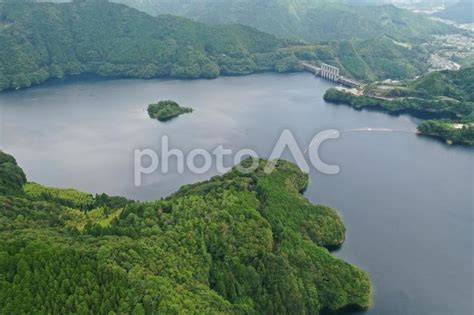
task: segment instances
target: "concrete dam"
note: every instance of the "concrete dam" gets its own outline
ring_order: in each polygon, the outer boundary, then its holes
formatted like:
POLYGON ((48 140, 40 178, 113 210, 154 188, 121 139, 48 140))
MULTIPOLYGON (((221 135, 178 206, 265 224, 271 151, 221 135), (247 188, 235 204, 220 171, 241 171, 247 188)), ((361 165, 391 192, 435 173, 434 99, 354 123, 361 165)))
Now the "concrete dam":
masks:
POLYGON ((307 63, 302 63, 304 70, 312 73, 316 76, 322 77, 323 78, 340 84, 352 88, 362 86, 362 84, 354 80, 345 77, 340 74, 340 69, 336 67, 323 63, 322 63, 320 67, 307 63))

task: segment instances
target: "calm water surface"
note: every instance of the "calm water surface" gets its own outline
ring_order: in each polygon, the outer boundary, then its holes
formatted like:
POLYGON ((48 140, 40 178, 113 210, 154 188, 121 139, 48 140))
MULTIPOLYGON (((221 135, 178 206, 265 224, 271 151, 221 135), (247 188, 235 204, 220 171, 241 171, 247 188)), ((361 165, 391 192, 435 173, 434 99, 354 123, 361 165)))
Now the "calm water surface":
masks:
MULTIPOLYGON (((76 188, 93 193, 104 192, 141 200, 155 199, 170 194, 182 185, 206 179, 216 174, 215 170, 204 175, 156 173, 145 177, 143 186, 135 188, 133 179, 134 149, 151 148, 159 152, 161 135, 169 135, 170 147, 180 148, 187 152, 195 148, 213 149, 220 144, 235 151, 244 147, 254 149, 263 157, 268 156, 283 129, 290 129, 303 149, 316 133, 329 128, 344 130, 368 127, 415 131, 417 120, 406 116, 390 116, 384 113, 354 110, 348 107, 326 104, 321 97, 331 84, 307 74, 282 75, 260 74, 246 77, 188 81, 162 80, 127 80, 56 83, 21 91, 0 94, 0 148, 14 155, 27 174, 29 180, 52 186, 76 188), (145 110, 148 103, 163 99, 172 99, 195 109, 194 113, 182 116, 168 123, 162 123, 149 119, 145 110)), ((336 254, 368 271, 374 284, 374 305, 366 314, 432 315, 437 314, 473 314, 473 180, 474 150, 465 147, 447 146, 435 140, 407 133, 365 132, 346 132, 340 139, 327 141, 321 147, 322 160, 341 166, 341 173, 335 176, 324 175, 314 170, 310 174, 311 183, 305 195, 313 202, 330 205, 338 209, 348 229, 346 244, 336 254)))

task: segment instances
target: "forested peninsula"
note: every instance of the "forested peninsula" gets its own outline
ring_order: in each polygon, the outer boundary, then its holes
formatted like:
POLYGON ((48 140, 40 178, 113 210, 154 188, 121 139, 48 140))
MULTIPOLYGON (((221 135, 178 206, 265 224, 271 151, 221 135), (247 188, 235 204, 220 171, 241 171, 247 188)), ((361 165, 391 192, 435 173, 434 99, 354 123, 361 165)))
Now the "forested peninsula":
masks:
POLYGON ((27 182, 26 176, 13 157, 0 151, 0 314, 23 313, 132 314, 174 314, 189 313, 212 314, 318 314, 323 311, 367 307, 370 302, 371 285, 365 272, 331 255, 327 248, 342 245, 346 231, 335 210, 324 206, 313 205, 299 194, 308 185, 308 176, 288 162, 279 161, 274 172, 268 175, 263 172, 263 164, 251 174, 243 175, 235 169, 226 174, 201 183, 185 186, 168 198, 149 202, 135 202, 119 197, 111 197, 104 194, 94 196, 71 189, 58 189, 27 182))
POLYGON ((450 143, 462 143, 474 146, 474 67, 467 67, 457 71, 446 71, 432 72, 414 80, 399 82, 382 82, 368 85, 359 91, 343 89, 330 89, 324 94, 324 99, 329 102, 347 104, 357 109, 368 108, 378 108, 395 114, 408 113, 423 118, 428 119, 419 125, 418 130, 421 134, 436 136, 450 143))

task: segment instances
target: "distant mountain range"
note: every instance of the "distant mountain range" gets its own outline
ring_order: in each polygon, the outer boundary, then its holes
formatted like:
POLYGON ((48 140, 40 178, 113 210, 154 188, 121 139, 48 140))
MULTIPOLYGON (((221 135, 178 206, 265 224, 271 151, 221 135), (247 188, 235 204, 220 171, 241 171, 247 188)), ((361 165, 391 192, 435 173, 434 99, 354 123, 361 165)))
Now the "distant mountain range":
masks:
POLYGON ((316 63, 325 62, 341 68, 343 74, 367 82, 385 78, 399 79, 412 78, 428 71, 428 52, 419 46, 403 44, 383 34, 366 40, 358 39, 323 42, 316 44, 304 44, 299 41, 284 40, 243 25, 208 25, 180 17, 168 15, 153 17, 126 6, 102 1, 82 1, 67 4, 39 3, 29 3, 18 1, 0 2, 0 90, 25 88, 51 79, 83 74, 91 74, 109 77, 153 78, 158 77, 193 78, 212 78, 222 75, 243 75, 261 71, 289 72, 302 70, 299 60, 316 63))
MULTIPOLYGON (((458 31, 454 28, 432 20, 427 15, 415 13, 401 8, 428 10, 445 5, 448 9, 434 14, 436 16, 464 23, 471 23, 473 18, 471 0, 462 0, 458 4, 457 0, 293 0, 267 0, 263 1, 245 0, 91 0, 78 0, 93 2, 107 1, 121 3, 155 16, 164 14, 168 14, 186 17, 209 24, 242 24, 254 27, 262 31, 282 37, 313 42, 332 40, 367 39, 383 35, 391 37, 399 41, 416 42, 422 41, 431 35, 452 33, 458 31)), ((36 2, 54 2, 59 3, 69 2, 73 0, 36 0, 36 2)))
POLYGON ((265 1, 243 0, 127 0, 113 0, 139 9, 153 15, 168 14, 183 16, 210 24, 222 24, 237 23, 251 26, 263 31, 282 37, 304 40, 308 42, 315 42, 331 40, 342 40, 355 38, 364 39, 372 38, 381 35, 387 35, 399 41, 415 42, 434 34, 443 34, 456 31, 451 27, 431 20, 426 16, 418 14, 389 5, 368 6, 364 5, 350 5, 345 1, 305 0, 269 0, 265 1))
POLYGON ((0 90, 24 88, 43 82, 51 78, 60 78, 71 75, 88 74, 97 74, 102 76, 150 78, 155 77, 199 78, 214 78, 221 74, 239 75, 264 70, 291 71, 293 66, 300 66, 296 58, 277 52, 280 47, 286 46, 283 41, 273 36, 242 25, 210 26, 183 18, 174 16, 153 17, 126 6, 102 1, 83 1, 65 4, 41 3, 28 3, 20 1, 0 2, 0 90))
POLYGON ((474 23, 474 4, 473 0, 463 0, 453 5, 448 7, 444 10, 436 13, 434 15, 441 18, 461 23, 474 23))

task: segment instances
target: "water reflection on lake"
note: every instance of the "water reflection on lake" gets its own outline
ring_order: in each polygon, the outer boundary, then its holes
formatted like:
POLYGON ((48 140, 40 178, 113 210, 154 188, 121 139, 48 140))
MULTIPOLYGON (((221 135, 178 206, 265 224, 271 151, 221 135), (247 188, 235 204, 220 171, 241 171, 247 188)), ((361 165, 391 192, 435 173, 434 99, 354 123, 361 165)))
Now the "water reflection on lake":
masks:
MULTIPOLYGON (((262 156, 268 156, 283 129, 290 129, 303 149, 316 133, 329 128, 343 130, 368 127, 415 131, 417 120, 406 116, 391 116, 380 112, 356 111, 348 107, 326 104, 321 97, 331 84, 306 74, 282 75, 261 74, 245 77, 225 77, 209 81, 143 80, 88 81, 50 84, 22 91, 0 94, 0 148, 14 155, 31 180, 47 185, 76 188, 94 193, 105 192, 142 200, 156 199, 171 193, 181 185, 206 179, 216 174, 215 170, 205 175, 156 173, 145 177, 145 185, 135 188, 133 178, 134 149, 151 147, 159 153, 161 135, 169 135, 170 147, 176 147, 188 152, 195 148, 213 149, 220 144, 235 151, 244 147, 254 149, 262 156), (149 103, 170 98, 185 106, 193 107, 196 111, 166 123, 149 119, 145 109, 149 103)), ((365 132, 346 132, 339 139, 326 141, 320 149, 323 161, 341 166, 341 172, 336 176, 325 175, 313 170, 310 175, 311 183, 305 195, 313 202, 331 205, 339 210, 348 229, 347 241, 337 255, 360 266, 369 272, 374 285, 374 306, 367 314, 402 314, 406 315, 473 314, 473 180, 474 150, 465 147, 447 146, 435 140, 407 133, 365 132)))

